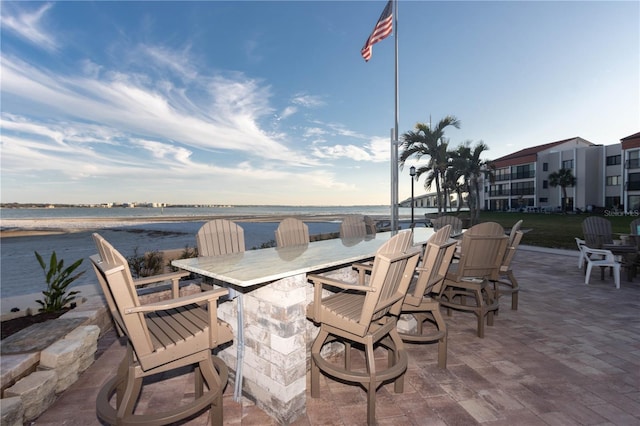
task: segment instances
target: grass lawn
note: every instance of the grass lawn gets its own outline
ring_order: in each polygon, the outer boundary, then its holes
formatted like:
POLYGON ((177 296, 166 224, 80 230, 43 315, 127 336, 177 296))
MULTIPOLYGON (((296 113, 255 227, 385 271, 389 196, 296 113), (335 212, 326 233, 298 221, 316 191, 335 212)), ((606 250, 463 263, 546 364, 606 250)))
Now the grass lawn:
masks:
MULTIPOLYGON (((480 218, 481 222, 493 221, 499 223, 505 228, 509 228, 519 220, 523 219, 522 230, 530 230, 524 234, 522 244, 553 248, 576 249, 575 237, 583 237, 581 223, 589 214, 560 214, 489 212, 481 211, 480 218)), ((609 215, 605 216, 612 224, 614 239, 618 238, 618 234, 630 234, 630 223, 638 216, 622 215, 609 215)), ((461 218, 469 215, 465 212, 461 212, 461 218)))

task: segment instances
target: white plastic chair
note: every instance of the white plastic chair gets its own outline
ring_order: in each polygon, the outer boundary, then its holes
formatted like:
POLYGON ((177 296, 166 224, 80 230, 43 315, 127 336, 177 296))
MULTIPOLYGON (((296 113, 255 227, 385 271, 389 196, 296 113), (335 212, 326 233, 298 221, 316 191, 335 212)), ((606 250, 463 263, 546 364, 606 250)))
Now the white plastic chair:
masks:
POLYGON ((614 254, 610 250, 598 249, 592 249, 585 245, 582 249, 587 266, 585 278, 585 284, 589 284, 590 275, 593 267, 610 267, 613 269, 616 288, 620 289, 620 272, 621 266, 620 262, 616 261, 614 254))
POLYGON ((575 236, 575 240, 579 251, 578 268, 578 269, 582 269, 585 259, 585 257, 583 249, 586 245, 586 241, 575 236))

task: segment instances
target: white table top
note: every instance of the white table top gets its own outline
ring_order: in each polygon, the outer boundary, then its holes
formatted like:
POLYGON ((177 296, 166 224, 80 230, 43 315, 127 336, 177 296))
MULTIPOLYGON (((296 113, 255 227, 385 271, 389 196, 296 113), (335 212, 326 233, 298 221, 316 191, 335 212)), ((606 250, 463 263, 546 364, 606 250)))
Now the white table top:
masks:
MULTIPOLYGON (((390 232, 376 233, 375 238, 350 240, 334 239, 320 241, 301 246, 296 246, 281 248, 270 248, 246 251, 242 253, 212 257, 203 257, 175 260, 171 262, 173 266, 205 276, 213 278, 241 287, 249 287, 304 273, 345 265, 373 257, 378 248, 392 236, 390 232)), ((415 228, 414 233, 414 243, 418 244, 426 241, 433 233, 433 228, 415 228)))

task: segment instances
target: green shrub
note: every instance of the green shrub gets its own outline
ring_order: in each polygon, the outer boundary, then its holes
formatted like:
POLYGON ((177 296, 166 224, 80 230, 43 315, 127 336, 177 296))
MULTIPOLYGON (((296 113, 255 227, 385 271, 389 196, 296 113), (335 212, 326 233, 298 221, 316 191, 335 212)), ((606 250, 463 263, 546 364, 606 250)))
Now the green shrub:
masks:
POLYGON ((140 255, 138 252, 138 247, 136 247, 132 256, 128 257, 127 259, 133 277, 136 278, 146 277, 161 274, 164 269, 162 253, 156 250, 140 255))
POLYGON ((66 291, 69 285, 83 275, 87 271, 82 271, 74 275, 71 274, 79 267, 84 259, 79 259, 71 265, 65 268, 63 258, 58 261, 55 251, 51 254, 49 262, 49 268, 47 271, 47 266, 40 254, 36 250, 35 255, 40 265, 44 272, 47 285, 47 290, 42 292, 44 296, 44 300, 35 300, 43 307, 39 308, 41 312, 58 312, 75 300, 75 296, 79 291, 66 291))

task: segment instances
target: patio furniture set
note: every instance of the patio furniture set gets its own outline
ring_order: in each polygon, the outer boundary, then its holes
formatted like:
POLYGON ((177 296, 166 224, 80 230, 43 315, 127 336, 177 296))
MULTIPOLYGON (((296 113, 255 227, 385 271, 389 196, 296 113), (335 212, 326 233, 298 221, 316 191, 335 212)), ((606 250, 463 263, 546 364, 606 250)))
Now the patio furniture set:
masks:
POLYGON ((638 234, 640 227, 640 219, 633 220, 630 224, 630 234, 621 234, 619 240, 615 240, 611 222, 605 218, 591 215, 582 222, 583 238, 575 238, 579 253, 578 268, 585 268, 585 284, 589 284, 593 268, 600 268, 602 280, 604 277, 605 270, 609 269, 614 278, 616 288, 620 289, 620 276, 622 268, 626 271, 627 280, 631 281, 636 274, 636 270, 640 263, 639 251, 640 247, 640 238, 638 234))
POLYGON ((447 223, 435 230, 427 228, 375 233, 375 228, 360 215, 346 217, 341 227, 341 238, 310 243, 307 225, 295 218, 284 219, 275 232, 277 247, 245 252, 243 230, 237 223, 220 219, 207 222, 197 233, 198 258, 173 260, 172 265, 182 270, 211 278, 214 288, 194 295, 182 295, 174 281, 171 299, 141 306, 137 296, 137 283, 131 275, 126 259, 98 233, 93 235, 99 253, 90 257, 119 333, 127 339, 127 351, 114 378, 105 384, 97 399, 97 416, 106 423, 159 425, 177 422, 205 409, 211 409, 211 424, 223 424, 222 395, 230 374, 228 365, 234 365, 235 399, 245 393, 281 423, 290 423, 305 410, 306 370, 311 369, 311 397, 318 397, 320 372, 335 379, 362 386, 367 391, 367 422, 375 423, 375 391, 384 383, 394 383, 394 392, 402 393, 408 358, 404 343, 438 343, 438 366, 446 369, 447 327, 439 308, 473 312, 477 318, 477 336, 484 337, 484 324, 493 325, 493 315, 498 311, 500 295, 512 294, 512 309, 517 309, 518 284, 509 265, 522 238, 519 221, 507 236, 497 223, 482 223, 462 233, 447 223), (195 389, 193 401, 162 413, 136 413, 136 403, 147 376, 193 365, 195 389), (366 364, 357 363, 351 352, 361 350, 366 364), (384 350, 388 354, 383 364, 375 353, 384 350), (400 328, 399 320, 411 327, 400 328))

